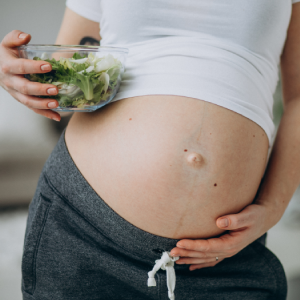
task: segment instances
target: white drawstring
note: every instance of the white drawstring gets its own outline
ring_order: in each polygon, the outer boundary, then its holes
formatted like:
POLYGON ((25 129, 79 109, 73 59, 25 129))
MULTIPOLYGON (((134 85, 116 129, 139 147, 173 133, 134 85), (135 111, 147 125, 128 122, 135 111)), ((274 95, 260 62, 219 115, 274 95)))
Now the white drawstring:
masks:
POLYGON ((149 275, 148 282, 148 286, 156 286, 156 282, 155 278, 154 278, 157 271, 161 268, 162 270, 166 270, 167 276, 167 281, 168 293, 169 299, 174 300, 175 300, 174 290, 175 288, 176 279, 174 267, 174 262, 178 260, 180 258, 178 257, 174 257, 170 256, 170 252, 166 251, 162 253, 162 255, 161 259, 155 261, 155 264, 152 270, 153 271, 148 272, 148 277, 149 275))

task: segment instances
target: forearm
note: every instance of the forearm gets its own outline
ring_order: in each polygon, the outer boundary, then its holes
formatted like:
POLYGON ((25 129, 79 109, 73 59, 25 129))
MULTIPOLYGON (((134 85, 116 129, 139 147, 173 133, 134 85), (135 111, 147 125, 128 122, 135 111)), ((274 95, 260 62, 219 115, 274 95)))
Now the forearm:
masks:
POLYGON ((285 107, 284 113, 280 123, 270 158, 261 187, 255 202, 257 204, 263 205, 268 211, 265 222, 266 230, 268 230, 278 222, 282 216, 288 204, 300 182, 300 101, 300 97, 289 102, 285 107))

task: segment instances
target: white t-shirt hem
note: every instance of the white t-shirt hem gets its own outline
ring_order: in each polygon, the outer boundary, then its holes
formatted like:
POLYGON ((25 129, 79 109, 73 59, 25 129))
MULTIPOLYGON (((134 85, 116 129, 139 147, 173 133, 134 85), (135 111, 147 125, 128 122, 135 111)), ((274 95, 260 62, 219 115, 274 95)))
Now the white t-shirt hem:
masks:
POLYGON ((100 18, 100 13, 90 7, 86 7, 88 6, 84 5, 84 1, 78 0, 67 0, 66 2, 66 6, 74 12, 83 17, 89 20, 100 23, 99 22, 100 18))

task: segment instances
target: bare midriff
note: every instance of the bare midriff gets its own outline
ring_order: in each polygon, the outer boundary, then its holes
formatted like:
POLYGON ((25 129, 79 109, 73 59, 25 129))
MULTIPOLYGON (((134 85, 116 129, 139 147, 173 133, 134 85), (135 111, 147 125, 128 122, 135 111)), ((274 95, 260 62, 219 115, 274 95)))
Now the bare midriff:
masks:
POLYGON ((114 102, 92 113, 75 113, 67 127, 65 139, 70 154, 79 170, 98 195, 118 214, 133 225, 143 230, 159 236, 178 239, 187 238, 207 238, 219 235, 223 232, 216 225, 216 219, 225 214, 236 213, 253 202, 265 169, 268 150, 268 139, 263 129, 251 120, 226 108, 197 99, 180 96, 166 95, 149 95, 129 98, 114 102))

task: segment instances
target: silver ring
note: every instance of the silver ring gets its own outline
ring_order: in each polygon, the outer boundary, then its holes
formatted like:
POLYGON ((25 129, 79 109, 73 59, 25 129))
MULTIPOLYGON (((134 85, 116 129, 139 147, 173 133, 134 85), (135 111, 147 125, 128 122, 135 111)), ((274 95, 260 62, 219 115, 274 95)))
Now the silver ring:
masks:
POLYGON ((218 259, 220 258, 216 257, 216 261, 220 260, 218 259))

